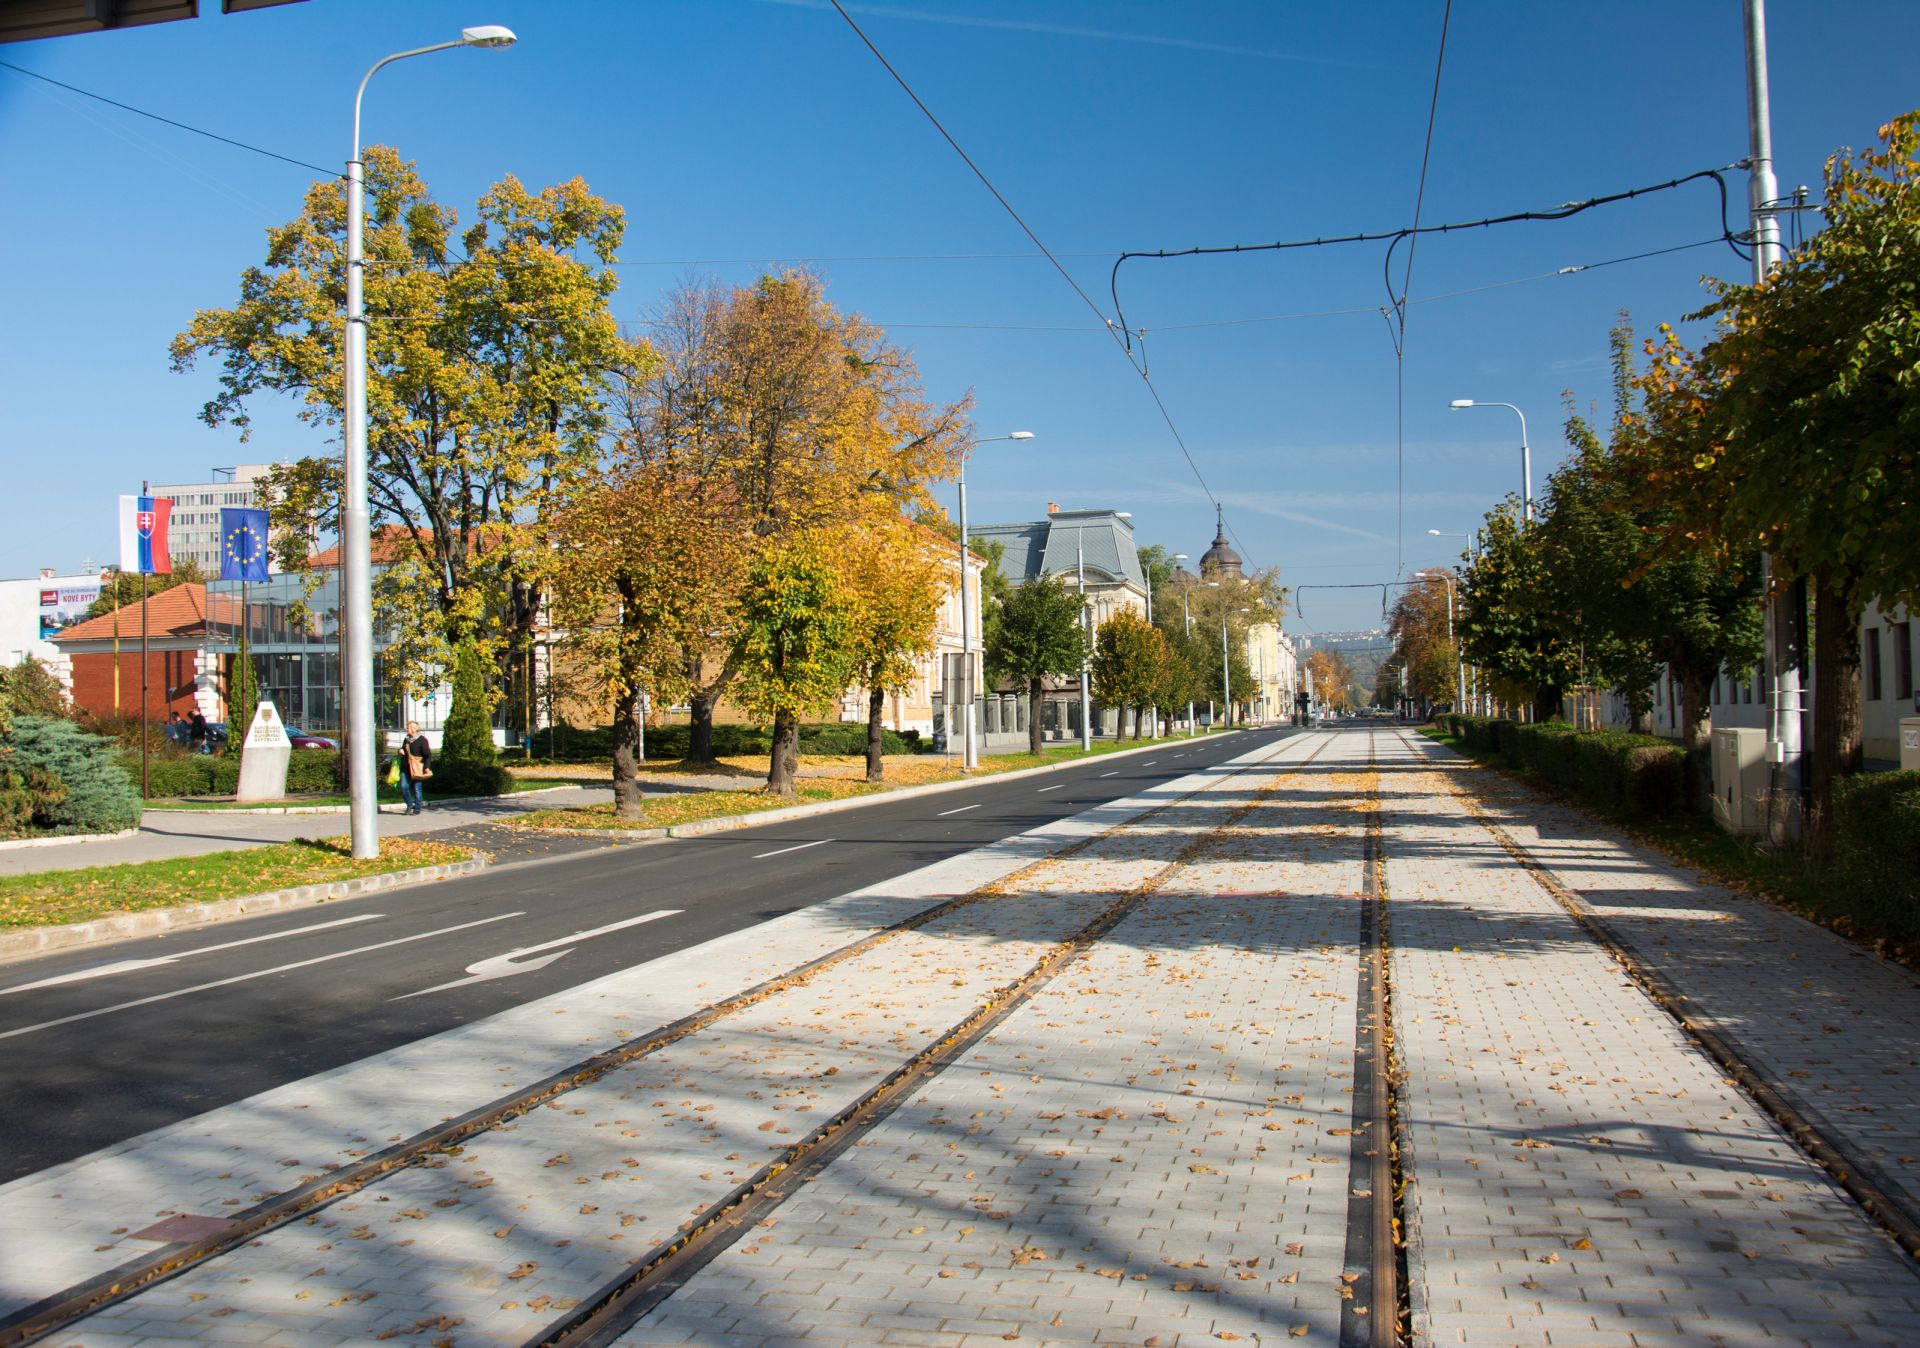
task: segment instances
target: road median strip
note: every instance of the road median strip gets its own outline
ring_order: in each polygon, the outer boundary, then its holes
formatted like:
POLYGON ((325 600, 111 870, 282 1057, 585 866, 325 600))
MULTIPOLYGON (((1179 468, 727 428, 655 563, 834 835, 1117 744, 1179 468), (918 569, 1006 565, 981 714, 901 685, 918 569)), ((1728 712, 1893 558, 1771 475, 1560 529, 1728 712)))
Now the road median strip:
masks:
POLYGON ((0 878, 0 963, 76 946, 131 938, 177 928, 199 926, 235 916, 302 907, 373 892, 471 874, 489 864, 483 854, 441 843, 389 838, 377 859, 358 861, 347 855, 345 840, 306 841, 204 856, 0 878))

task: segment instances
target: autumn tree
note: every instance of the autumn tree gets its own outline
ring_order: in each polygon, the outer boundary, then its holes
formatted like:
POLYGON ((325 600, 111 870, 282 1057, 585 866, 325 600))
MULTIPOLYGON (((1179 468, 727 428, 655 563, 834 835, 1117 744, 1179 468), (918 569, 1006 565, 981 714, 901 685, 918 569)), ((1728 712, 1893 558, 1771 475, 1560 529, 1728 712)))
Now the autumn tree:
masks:
POLYGON ((920 661, 935 649, 935 636, 941 602, 953 587, 951 561, 944 545, 936 555, 933 545, 940 540, 898 516, 878 515, 851 532, 840 555, 840 567, 849 604, 851 632, 849 656, 853 682, 867 694, 866 780, 874 783, 884 780, 884 706, 887 695, 904 691, 917 672, 920 661))
POLYGON ((1310 652, 1306 664, 1312 675, 1314 693, 1320 704, 1333 710, 1342 711, 1349 709, 1353 701, 1352 692, 1354 673, 1351 665, 1340 651, 1321 647, 1310 652))
POLYGON ((1456 613, 1450 616, 1450 587, 1454 582, 1450 572, 1425 575, 1408 585, 1396 600, 1389 615, 1389 632, 1395 644, 1395 658, 1405 667, 1406 689, 1411 695, 1427 703, 1453 701, 1457 687, 1456 613))
POLYGON ((1813 597, 1814 723, 1809 760, 1814 850, 1825 855, 1832 841, 1828 803, 1834 778, 1861 765, 1858 621, 1867 598, 1888 606, 1920 602, 1920 555, 1901 526, 1920 497, 1920 397, 1912 371, 1920 319, 1920 112, 1905 114, 1881 129, 1878 149, 1838 152, 1826 162, 1823 229, 1758 285, 1719 283, 1703 316, 1719 320, 1718 333, 1696 355, 1665 328, 1649 349, 1654 361, 1637 382, 1645 398, 1648 433, 1632 445, 1642 488, 1671 508, 1677 537, 1706 536, 1731 549, 1765 548, 1776 586, 1805 579, 1813 597))
POLYGON ((738 700, 749 713, 772 720, 768 791, 778 796, 793 796, 797 768, 799 719, 841 694, 850 675, 854 608, 833 563, 836 543, 843 542, 823 532, 809 531, 795 534, 761 553, 749 574, 740 606, 740 635, 736 659, 738 700))
MULTIPOLYGON (((968 443, 968 397, 944 406, 928 400, 912 358, 866 321, 829 304, 818 277, 791 271, 745 287, 693 286, 675 293, 649 335, 655 362, 630 383, 623 409, 626 437, 644 461, 670 458, 700 478, 727 482, 739 505, 737 526, 757 551, 776 552, 791 538, 863 516, 881 503, 905 515, 931 508, 930 484, 954 476, 968 443)), ((692 723, 690 758, 711 760, 713 707, 743 668, 745 603, 714 609, 711 642, 687 655, 692 723)))
POLYGON ((1084 601, 1079 592, 1068 587, 1063 576, 1043 576, 1012 588, 998 605, 994 620, 988 627, 986 665, 990 679, 1017 679, 1026 685, 1029 702, 1029 752, 1038 756, 1042 745, 1042 715, 1045 680, 1077 673, 1088 654, 1088 640, 1083 621, 1084 601))
POLYGON ((736 502, 728 485, 620 454, 603 475, 574 486, 554 518, 554 540, 544 578, 551 600, 551 619, 566 652, 592 690, 606 694, 612 704, 614 809, 620 818, 637 819, 644 809, 637 773, 641 772, 646 699, 673 704, 689 695, 689 652, 703 650, 712 638, 716 614, 728 614, 743 592, 748 558, 747 540, 737 527, 736 502))
MULTIPOLYGON (((377 584, 389 668, 418 688, 450 664, 456 644, 470 638, 492 659, 511 645, 513 630, 530 628, 539 607, 537 554, 545 547, 544 520, 555 491, 592 467, 605 420, 604 393, 625 352, 609 306, 625 215, 575 179, 533 194, 509 175, 480 198, 472 225, 462 232, 455 212, 434 202, 414 166, 385 146, 365 152, 369 501, 373 526, 392 542, 377 584)), ((186 372, 205 356, 219 361, 219 388, 201 412, 209 426, 234 425, 248 438, 253 404, 265 395, 291 398, 308 424, 337 433, 343 420, 346 205, 342 183, 331 180, 310 187, 300 217, 269 232, 265 264, 244 271, 233 308, 202 310, 172 344, 173 368, 186 372)), ((309 510, 324 509, 322 495, 308 493, 309 510)), ((303 472, 316 482, 326 474, 310 464, 303 472)))
POLYGON ((1119 710, 1116 738, 1125 735, 1127 709, 1134 711, 1134 739, 1141 738, 1141 710, 1152 700, 1161 680, 1160 665, 1165 639, 1135 610, 1122 607, 1101 624, 1095 636, 1091 658, 1093 688, 1100 701, 1119 710))

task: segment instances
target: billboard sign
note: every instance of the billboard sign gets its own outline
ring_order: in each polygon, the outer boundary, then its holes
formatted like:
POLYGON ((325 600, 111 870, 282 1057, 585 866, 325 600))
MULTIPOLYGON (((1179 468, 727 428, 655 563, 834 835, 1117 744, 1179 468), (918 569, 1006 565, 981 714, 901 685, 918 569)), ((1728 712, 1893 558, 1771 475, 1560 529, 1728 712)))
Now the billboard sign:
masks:
POLYGON ((99 580, 95 578, 75 583, 47 583, 40 588, 38 632, 40 640, 50 640, 61 632, 85 619, 87 611, 99 597, 102 588, 99 580))

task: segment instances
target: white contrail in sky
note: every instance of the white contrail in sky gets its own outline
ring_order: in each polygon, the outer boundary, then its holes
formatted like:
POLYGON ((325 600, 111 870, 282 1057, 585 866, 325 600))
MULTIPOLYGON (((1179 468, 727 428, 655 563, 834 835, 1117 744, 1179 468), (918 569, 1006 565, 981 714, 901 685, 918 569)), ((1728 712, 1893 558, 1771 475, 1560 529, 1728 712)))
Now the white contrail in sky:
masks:
MULTIPOLYGON (((851 13, 904 20, 975 28, 1020 31, 1040 34, 1185 49, 1194 51, 1271 60, 1317 64, 1350 64, 1286 52, 1188 38, 1127 32, 1027 20, 944 13, 874 5, 848 3, 844 7, 851 13)), ((832 10, 827 0, 763 0, 768 3, 801 8, 832 10)))

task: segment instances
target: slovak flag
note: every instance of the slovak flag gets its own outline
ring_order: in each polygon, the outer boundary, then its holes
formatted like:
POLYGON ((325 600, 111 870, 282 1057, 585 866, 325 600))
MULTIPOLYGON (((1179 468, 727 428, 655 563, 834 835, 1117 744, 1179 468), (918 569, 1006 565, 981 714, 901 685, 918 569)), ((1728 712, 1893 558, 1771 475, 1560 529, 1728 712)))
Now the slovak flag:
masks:
POLYGON ((170 574, 169 527, 172 502, 170 498, 121 495, 119 511, 120 564, 123 573, 170 574))

